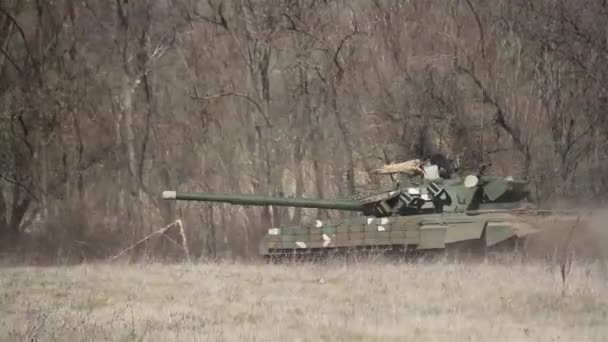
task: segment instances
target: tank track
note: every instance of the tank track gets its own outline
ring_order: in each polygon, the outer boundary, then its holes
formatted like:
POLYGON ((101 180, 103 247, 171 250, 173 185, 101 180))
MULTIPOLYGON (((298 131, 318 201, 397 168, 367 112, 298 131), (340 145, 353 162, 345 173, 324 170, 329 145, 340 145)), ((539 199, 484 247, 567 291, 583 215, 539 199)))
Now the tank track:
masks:
POLYGON ((366 246, 323 248, 297 249, 277 249, 269 250, 268 254, 264 255, 264 259, 270 263, 276 263, 289 261, 315 262, 342 258, 356 260, 361 260, 379 257, 405 261, 412 260, 443 258, 465 260, 484 259, 493 255, 506 254, 516 255, 517 254, 524 255, 526 237, 513 237, 490 247, 483 246, 483 239, 447 244, 445 248, 440 248, 433 250, 418 251, 415 245, 388 245, 366 246))

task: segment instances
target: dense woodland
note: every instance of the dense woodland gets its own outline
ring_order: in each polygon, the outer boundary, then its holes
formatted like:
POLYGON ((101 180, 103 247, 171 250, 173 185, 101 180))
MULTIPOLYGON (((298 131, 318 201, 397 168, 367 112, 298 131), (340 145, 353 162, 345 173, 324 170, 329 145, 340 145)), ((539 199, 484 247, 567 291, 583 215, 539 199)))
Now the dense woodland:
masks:
MULTIPOLYGON (((368 172, 386 163, 405 160, 440 151, 470 170, 491 162, 491 171, 530 178, 535 200, 546 205, 562 199, 578 204, 599 203, 607 198, 608 143, 608 2, 599 0, 225 0, 0 0, 0 236, 4 242, 0 253, 19 251, 82 258, 106 257, 181 217, 194 257, 255 256, 260 235, 270 225, 301 223, 317 216, 339 216, 343 213, 271 208, 242 208, 228 205, 161 201, 162 190, 194 191, 331 198, 352 196, 367 189, 388 185, 391 179, 368 172)), ((178 255, 179 235, 151 240, 132 257, 178 255)))

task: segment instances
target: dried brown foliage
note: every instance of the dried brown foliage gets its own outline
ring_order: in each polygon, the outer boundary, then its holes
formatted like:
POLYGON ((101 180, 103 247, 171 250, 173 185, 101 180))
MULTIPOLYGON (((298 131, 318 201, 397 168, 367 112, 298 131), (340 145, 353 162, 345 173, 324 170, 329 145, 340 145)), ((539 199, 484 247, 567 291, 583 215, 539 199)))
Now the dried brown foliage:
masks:
POLYGON ((575 263, 570 275, 568 292, 562 296, 558 270, 548 268, 544 263, 520 264, 486 264, 472 265, 437 263, 410 264, 368 260, 354 265, 345 265, 338 261, 322 264, 262 265, 258 264, 224 263, 163 265, 155 264, 119 265, 80 265, 72 267, 20 267, 4 269, 0 282, 0 339, 14 341, 92 340, 97 341, 165 341, 202 340, 225 341, 261 340, 332 341, 337 340, 360 341, 446 340, 475 341, 604 341, 608 331, 606 320, 608 305, 606 273, 591 263, 575 263))
MULTIPOLYGON (((137 1, 7 0, 0 3, 0 234, 5 242, 1 251, 28 246, 27 239, 52 253, 83 259, 107 257, 181 217, 184 221, 193 256, 254 255, 261 230, 270 225, 297 223, 314 215, 339 215, 315 210, 276 210, 181 203, 175 207, 159 199, 161 191, 168 189, 325 197, 348 196, 367 187, 379 186, 384 182, 368 173, 384 164, 421 157, 435 151, 444 151, 471 169, 491 160, 493 171, 530 176, 536 198, 543 203, 566 198, 581 204, 603 202, 608 185, 606 175, 608 48, 605 37, 608 10, 604 1, 398 1, 299 0, 227 1, 197 0, 137 1)), ((153 239, 133 255, 180 256, 169 239, 153 239)))

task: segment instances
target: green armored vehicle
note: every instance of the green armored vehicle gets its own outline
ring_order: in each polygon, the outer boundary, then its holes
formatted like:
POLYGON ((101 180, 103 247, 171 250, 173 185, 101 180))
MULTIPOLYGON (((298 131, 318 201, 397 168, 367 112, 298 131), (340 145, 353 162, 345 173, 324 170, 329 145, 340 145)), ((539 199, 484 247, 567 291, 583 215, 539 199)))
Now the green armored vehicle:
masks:
POLYGON ((402 163, 386 165, 374 172, 381 174, 400 174, 400 179, 393 189, 354 199, 318 199, 270 197, 250 195, 233 195, 190 193, 164 191, 162 197, 167 200, 222 202, 235 205, 278 206, 327 209, 360 212, 359 217, 333 220, 316 220, 310 224, 292 227, 269 227, 260 244, 260 253, 264 256, 326 254, 350 250, 386 250, 406 254, 450 249, 482 252, 502 246, 512 248, 528 236, 538 232, 544 227, 576 223, 577 217, 569 213, 540 210, 526 200, 528 195, 527 182, 507 177, 470 174, 465 177, 456 177, 437 165, 429 164, 423 165, 418 159, 402 163))

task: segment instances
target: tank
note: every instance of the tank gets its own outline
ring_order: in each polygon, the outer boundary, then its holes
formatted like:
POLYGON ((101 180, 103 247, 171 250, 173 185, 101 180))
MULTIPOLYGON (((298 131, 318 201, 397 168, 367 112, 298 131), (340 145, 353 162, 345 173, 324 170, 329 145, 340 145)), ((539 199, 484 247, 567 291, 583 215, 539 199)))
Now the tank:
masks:
POLYGON ((479 172, 461 176, 455 175, 436 165, 414 160, 405 163, 386 165, 381 169, 375 170, 375 174, 397 174, 397 180, 392 188, 353 198, 341 199, 290 198, 249 195, 190 193, 163 191, 162 196, 164 200, 219 202, 235 205, 262 206, 281 206, 359 212, 355 217, 331 220, 317 219, 299 226, 269 227, 260 242, 259 253, 266 257, 292 255, 323 255, 355 250, 379 250, 408 255, 436 251, 470 251, 483 254, 491 250, 513 249, 521 245, 527 237, 540 232, 543 228, 575 224, 579 221, 576 212, 541 210, 528 200, 529 192, 527 180, 505 176, 487 176, 479 172))

